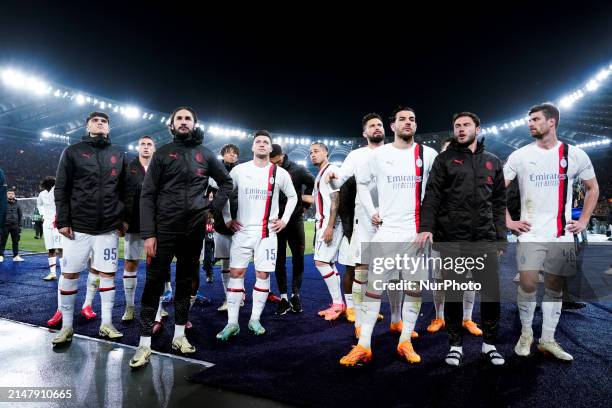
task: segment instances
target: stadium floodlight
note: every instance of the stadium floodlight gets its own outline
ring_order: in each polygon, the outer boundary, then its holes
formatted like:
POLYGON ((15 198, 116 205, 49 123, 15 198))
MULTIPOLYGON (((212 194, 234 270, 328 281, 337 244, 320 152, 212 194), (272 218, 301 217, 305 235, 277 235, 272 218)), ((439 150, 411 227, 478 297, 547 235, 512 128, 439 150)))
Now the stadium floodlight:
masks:
POLYGON ((100 102, 100 107, 101 109, 105 109, 106 105, 107 104, 103 101, 100 102))
POLYGON ((560 105, 565 108, 570 108, 573 104, 574 101, 572 97, 570 96, 565 96, 567 97, 563 97, 560 101, 560 105))
POLYGON ((77 104, 81 105, 85 104, 85 98, 82 94, 78 94, 75 99, 77 103, 77 104))
POLYGON ((140 113, 139 109, 133 106, 129 106, 124 109, 122 107, 122 112, 127 118, 132 119, 137 118, 140 114, 140 113))
POLYGON ((160 122, 163 123, 165 121, 166 117, 165 116, 161 118, 160 122))
POLYGON ((52 135, 51 133, 47 131, 44 131, 41 133, 44 138, 50 137, 52 135))
POLYGON ((610 72, 609 70, 602 69, 596 76, 596 80, 598 81, 602 81, 606 79, 609 76, 610 72))
POLYGON ((592 92, 595 91, 599 86, 599 82, 596 80, 590 80, 586 85, 587 92, 588 91, 592 92))
POLYGON ((113 104, 112 106, 112 103, 107 103, 107 105, 109 109, 112 108, 113 104))
POLYGON ((91 97, 87 97, 86 100, 86 102, 90 103, 92 100, 92 98, 91 97))
POLYGON ((217 159, 222 160, 222 156, 221 155, 217 155, 217 159))
POLYGON ((146 119, 147 118, 147 114, 148 113, 144 112, 142 118, 142 119, 146 119))
POLYGON ((131 151, 135 150, 134 149, 134 147, 131 143, 129 146, 128 144, 128 149, 131 151))
POLYGON ((113 112, 117 113, 119 110, 118 106, 115 106, 113 110, 113 112))
POLYGON ((56 97, 60 97, 61 95, 61 93, 59 89, 58 89, 54 92, 54 96, 56 97))

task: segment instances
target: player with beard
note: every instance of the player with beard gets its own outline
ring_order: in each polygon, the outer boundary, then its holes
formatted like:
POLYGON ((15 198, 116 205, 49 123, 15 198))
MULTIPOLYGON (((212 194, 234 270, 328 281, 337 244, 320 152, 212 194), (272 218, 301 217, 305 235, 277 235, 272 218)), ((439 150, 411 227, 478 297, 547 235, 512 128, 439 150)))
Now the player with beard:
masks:
MULTIPOLYGON (((356 176, 359 199, 372 224, 378 226, 376 231, 367 249, 365 262, 374 255, 386 255, 394 257, 399 254, 412 257, 419 256, 413 243, 419 230, 421 199, 429 172, 437 153, 432 149, 414 142, 414 136, 417 129, 416 116, 412 108, 400 106, 396 108, 390 117, 391 127, 394 133, 394 142, 377 148, 371 153, 369 162, 357 167, 356 176), (379 209, 373 204, 371 184, 375 181, 379 209)), ((369 264, 367 287, 362 304, 363 318, 358 345, 354 347, 350 353, 340 359, 340 364, 346 366, 360 365, 368 362, 372 359, 371 340, 373 330, 380 311, 382 291, 390 280, 403 280, 419 281, 424 279, 422 267, 415 270, 401 270, 394 268, 377 271, 369 264)), ((397 352, 410 363, 417 363, 422 360, 413 348, 411 338, 421 306, 421 290, 406 290, 402 312, 403 322, 397 352)), ((390 295, 401 299, 402 293, 396 286, 390 289, 401 293, 390 295)))
POLYGON ((177 259, 175 274, 176 290, 174 303, 175 309, 175 328, 171 348, 182 353, 195 353, 195 348, 188 341, 185 335, 185 327, 188 317, 193 274, 199 269, 199 260, 205 232, 205 222, 208 211, 221 208, 227 201, 233 184, 227 172, 214 153, 202 145, 203 131, 197 124, 197 116, 191 107, 178 107, 170 117, 169 131, 173 136, 173 141, 161 147, 153 156, 143 183, 140 201, 140 235, 145 241, 144 245, 147 258, 147 270, 146 281, 141 301, 140 324, 140 342, 135 354, 129 363, 133 369, 148 364, 151 352, 151 338, 155 315, 165 283, 170 280, 170 268, 173 258, 177 259), (206 193, 210 176, 217 182, 219 190, 213 202, 208 201, 206 193))
MULTIPOLYGON (((463 294, 463 327, 475 336, 482 336, 482 331, 472 319, 472 315, 475 298, 475 290, 465 290, 463 294)), ((427 328, 428 332, 433 333, 437 332, 445 326, 444 316, 445 290, 434 289, 432 295, 436 315, 427 328)), ((434 265, 434 269, 432 273, 434 279, 439 283, 443 282, 442 269, 434 265)), ((454 137, 447 137, 442 143, 440 153, 444 152, 448 148, 454 137)), ((432 258, 440 258, 440 253, 432 248, 431 255, 432 258)))
MULTIPOLYGON (((484 143, 476 139, 481 130, 478 116, 470 112, 462 112, 454 115, 453 120, 454 139, 446 150, 437 157, 430 172, 422 207, 420 233, 416 242, 420 247, 429 242, 435 242, 443 260, 452 259, 454 264, 458 265, 459 260, 472 259, 472 265, 482 265, 482 267, 458 267, 441 271, 444 279, 466 284, 470 279, 466 270, 470 272, 473 280, 481 285, 481 308, 483 332, 482 353, 493 366, 503 365, 505 360, 495 347, 500 315, 498 259, 506 245, 505 213, 506 209, 502 164, 496 156, 484 150, 484 143)), ((462 337, 463 291, 447 289, 445 309, 446 325, 450 346, 445 362, 452 366, 460 366, 463 360, 462 337)))
POLYGON ((516 355, 530 356, 533 339, 532 323, 536 306, 536 296, 539 271, 543 271, 545 292, 542 304, 542 333, 538 346, 539 351, 549 354, 562 361, 573 361, 573 356, 566 352, 555 339, 554 335, 561 313, 563 289, 566 279, 577 273, 576 256, 573 234, 578 234, 585 230, 597 203, 599 188, 593 167, 587 154, 579 148, 559 141, 557 137, 560 115, 558 108, 550 102, 530 108, 528 126, 534 142, 515 151, 510 155, 504 168, 506 185, 518 178, 521 206, 521 216, 519 221, 513 221, 510 215, 505 215, 508 228, 518 233, 517 262, 520 278, 517 299, 522 332, 515 348, 516 355), (572 201, 572 186, 576 180, 581 180, 586 190, 582 212, 578 221, 571 218, 572 201))
POLYGON ((239 334, 238 315, 244 292, 244 276, 252 257, 256 273, 256 281, 253 291, 253 305, 248 327, 255 335, 263 335, 265 330, 260 321, 261 314, 265 306, 270 288, 270 274, 275 271, 277 243, 277 233, 286 227, 297 203, 297 196, 289 174, 286 170, 271 163, 269 157, 272 147, 272 138, 266 130, 255 131, 252 148, 254 159, 237 166, 230 172, 238 197, 238 210, 236 216, 232 218, 229 201, 224 208, 223 215, 227 227, 234 231, 230 253, 230 278, 227 297, 228 307, 228 322, 222 331, 217 334, 217 339, 224 341, 239 334), (283 217, 279 219, 279 194, 282 191, 288 199, 283 217))

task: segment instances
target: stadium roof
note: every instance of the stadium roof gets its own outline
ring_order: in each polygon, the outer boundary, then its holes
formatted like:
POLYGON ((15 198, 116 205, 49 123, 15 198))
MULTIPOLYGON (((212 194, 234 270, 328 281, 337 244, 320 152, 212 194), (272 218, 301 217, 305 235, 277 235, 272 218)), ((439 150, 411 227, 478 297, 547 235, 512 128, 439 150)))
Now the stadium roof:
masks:
MULTIPOLYGON (((111 117, 111 136, 113 143, 125 146, 126 150, 132 150, 137 139, 143 135, 149 135, 158 142, 170 141, 170 137, 166 125, 169 113, 129 105, 109 98, 56 84, 9 67, 0 67, 0 133, 6 137, 21 137, 69 143, 79 139, 84 133, 84 122, 89 111, 100 110, 108 112, 111 117)), ((612 72, 612 65, 601 69, 580 88, 555 101, 563 110, 559 135, 566 142, 596 149, 609 148, 612 137, 612 88, 610 79, 612 72)), ((504 158, 513 150, 532 141, 526 129, 526 116, 516 118, 483 125, 482 134, 486 137, 489 148, 504 158)), ((274 133, 275 142, 280 142, 293 160, 305 160, 307 155, 307 145, 316 140, 324 141, 331 147, 330 156, 332 160, 341 161, 352 148, 361 143, 361 138, 343 139, 327 137, 286 135, 274 133)), ((208 147, 217 152, 224 143, 234 143, 243 148, 249 148, 248 135, 254 130, 229 128, 219 124, 202 121, 201 125, 211 137, 205 142, 208 147)), ((449 135, 449 130, 433 133, 418 135, 420 141, 436 147, 441 140, 449 135)), ((550 99, 543 95, 543 100, 550 99)))

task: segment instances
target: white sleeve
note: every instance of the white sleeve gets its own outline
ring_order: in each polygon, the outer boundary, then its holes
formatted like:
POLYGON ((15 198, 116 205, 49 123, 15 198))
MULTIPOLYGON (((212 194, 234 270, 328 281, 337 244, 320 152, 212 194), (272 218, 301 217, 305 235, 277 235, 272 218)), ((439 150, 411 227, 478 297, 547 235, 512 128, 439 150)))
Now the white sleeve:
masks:
POLYGON ((40 214, 42 215, 44 210, 44 206, 43 201, 41 196, 42 194, 42 192, 38 194, 37 201, 37 208, 40 214))
MULTIPOLYGON (((339 190, 341 186, 346 180, 342 180, 342 184, 338 183, 330 183, 325 180, 325 177, 322 177, 321 182, 321 183, 325 184, 329 186, 330 194, 339 191, 339 190)), ((338 174, 339 170, 338 167, 331 165, 328 171, 328 172, 332 172, 338 174)))
POLYGON ((370 218, 376 213, 376 209, 373 203, 369 187, 369 183, 372 181, 372 176, 375 172, 375 154, 372 154, 368 162, 356 168, 355 176, 357 185, 357 194, 360 201, 370 218))
POLYGON ((355 173, 356 168, 355 163, 355 154, 353 149, 347 156, 342 165, 340 169, 336 168, 334 172, 338 175, 338 182, 334 183, 334 187, 338 189, 351 177, 356 174, 355 173))
POLYGON ((590 180, 596 177, 593 166, 587 154, 581 149, 577 149, 576 156, 577 167, 577 171, 576 178, 583 180, 590 180))
POLYGON ((289 174, 283 169, 278 170, 284 170, 277 173, 277 179, 279 175, 280 177, 279 183, 280 190, 284 193, 287 198, 287 201, 282 219, 282 221, 287 225, 292 215, 297 204, 297 194, 294 187, 289 174))
POLYGON ((517 175, 518 171, 518 154, 516 150, 509 156, 503 168, 504 176, 505 180, 511 181, 515 179, 517 175))

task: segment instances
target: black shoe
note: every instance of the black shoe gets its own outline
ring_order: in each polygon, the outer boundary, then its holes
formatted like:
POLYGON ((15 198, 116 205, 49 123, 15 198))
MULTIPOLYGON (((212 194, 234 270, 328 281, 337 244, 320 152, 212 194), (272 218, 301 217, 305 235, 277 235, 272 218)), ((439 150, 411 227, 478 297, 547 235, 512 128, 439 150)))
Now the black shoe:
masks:
POLYGON ((292 308, 288 300, 281 298, 281 300, 278 304, 277 309, 275 313, 277 315, 285 315, 286 313, 292 309, 292 308))
POLYGON ((293 294, 290 301, 291 305, 291 308, 293 313, 300 313, 303 311, 300 300, 299 295, 293 294))
POLYGON ((562 310, 575 310, 584 308, 586 305, 585 303, 570 301, 563 301, 562 304, 562 310))

